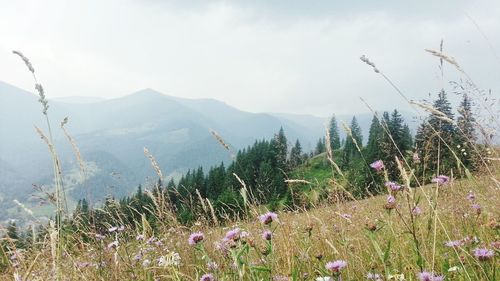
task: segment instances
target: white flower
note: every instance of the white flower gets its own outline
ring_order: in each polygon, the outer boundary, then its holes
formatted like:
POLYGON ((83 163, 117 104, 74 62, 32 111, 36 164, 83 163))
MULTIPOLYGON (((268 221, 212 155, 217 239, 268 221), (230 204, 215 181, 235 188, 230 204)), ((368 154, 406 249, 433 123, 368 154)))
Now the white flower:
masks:
POLYGON ((148 259, 145 259, 142 264, 144 268, 145 267, 148 267, 151 263, 152 262, 148 259))
POLYGON ((404 280, 406 280, 404 276, 404 274, 396 274, 394 275, 390 275, 388 276, 388 280, 406 281, 404 280))
POLYGON ((314 280, 319 281, 332 281, 334 280, 330 277, 318 277, 314 280))
POLYGON ((169 254, 165 256, 161 256, 158 260, 158 265, 161 266, 165 267, 170 266, 179 266, 181 262, 181 258, 179 254, 175 252, 170 252, 169 254))
POLYGON ((450 267, 448 270, 448 272, 455 272, 460 270, 461 269, 457 266, 452 266, 454 267, 450 267))

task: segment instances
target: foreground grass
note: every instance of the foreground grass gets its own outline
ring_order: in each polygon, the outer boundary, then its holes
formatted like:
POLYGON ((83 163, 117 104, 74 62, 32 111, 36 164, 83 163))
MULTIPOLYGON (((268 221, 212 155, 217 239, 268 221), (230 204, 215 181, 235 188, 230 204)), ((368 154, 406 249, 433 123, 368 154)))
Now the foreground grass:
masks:
MULTIPOLYGON (((326 204, 311 210, 295 213, 278 213, 279 219, 267 225, 260 223, 257 218, 235 222, 229 227, 211 227, 196 225, 190 229, 183 227, 174 227, 154 233, 144 223, 140 233, 127 229, 121 232, 113 229, 101 239, 93 238, 85 242, 75 236, 66 237, 64 259, 58 268, 62 280, 199 280, 203 274, 211 273, 216 280, 313 280, 327 276, 344 280, 367 280, 367 274, 379 274, 379 280, 434 280, 430 279, 418 279, 417 274, 423 270, 445 276, 447 280, 495 280, 498 276, 498 261, 500 222, 500 194, 494 180, 489 177, 483 177, 478 179, 458 180, 439 187, 432 185, 410 190, 419 201, 420 215, 414 216, 415 238, 409 232, 410 210, 405 205, 404 197, 409 191, 404 191, 396 196, 397 202, 395 209, 387 209, 386 195, 376 196, 365 200, 326 204), (335 260, 347 261, 347 266, 338 272, 325 270, 326 263, 335 260), (236 227, 249 233, 248 237, 238 234, 237 239, 221 240, 227 232, 236 227), (475 248, 486 248, 494 252, 494 256, 485 260, 474 255, 475 248), (188 244, 188 236, 194 232, 204 232, 204 240, 194 245, 188 244), (265 229, 272 231, 272 239, 264 241, 262 234, 265 229), (457 247, 446 246, 448 241, 456 241, 457 247), (415 248, 418 240, 418 254, 415 248)), ((0 276, 3 281, 18 276, 22 280, 50 280, 54 278, 50 238, 45 241, 39 241, 37 250, 30 252, 9 253, 9 265, 0 276)))

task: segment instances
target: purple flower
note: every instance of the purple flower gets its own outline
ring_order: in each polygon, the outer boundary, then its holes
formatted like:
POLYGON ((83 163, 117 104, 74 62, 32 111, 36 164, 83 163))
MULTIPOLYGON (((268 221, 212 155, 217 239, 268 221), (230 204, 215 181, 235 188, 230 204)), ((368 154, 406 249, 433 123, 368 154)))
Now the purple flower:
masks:
POLYGON ((401 185, 396 184, 398 183, 392 182, 387 182, 386 181, 385 186, 391 189, 391 191, 395 191, 395 192, 400 190, 401 189, 401 185))
POLYGON ((272 212, 267 212, 269 213, 264 214, 259 217, 260 222, 267 225, 278 219, 278 217, 276 213, 272 212))
POLYGON ((376 170, 376 171, 380 171, 385 167, 383 162, 382 160, 378 160, 376 161, 371 164, 370 163, 370 167, 376 170))
POLYGON ((440 281, 444 280, 444 276, 440 275, 434 275, 433 273, 425 271, 418 273, 418 279, 421 281, 440 281))
POLYGON ((456 248, 461 246, 463 245, 463 241, 459 240, 454 240, 456 241, 449 241, 445 243, 445 246, 450 247, 456 248))
POLYGON ((394 196, 393 195, 389 195, 387 198, 386 203, 384 206, 384 208, 389 209, 394 209, 396 206, 396 200, 394 196))
POLYGON ((476 203, 474 204, 472 204, 471 207, 478 215, 481 214, 482 209, 480 205, 476 203))
POLYGON ((420 207, 419 206, 415 206, 412 210, 412 214, 415 216, 417 216, 421 215, 422 211, 420 207))
POLYGON ((262 237, 263 239, 268 241, 272 239, 272 232, 270 230, 266 230, 262 233, 262 237))
POLYGON ((345 213, 340 215, 342 216, 341 217, 345 219, 351 219, 352 217, 352 215, 345 213))
POLYGON ((88 262, 83 262, 77 261, 76 264, 77 267, 81 268, 85 268, 91 266, 92 264, 88 262))
POLYGON ((468 196, 467 194, 466 198, 471 201, 475 200, 476 196, 475 195, 472 191, 469 191, 468 196))
POLYGON ((335 260, 337 261, 329 262, 325 265, 325 267, 326 269, 332 272, 338 272, 343 269, 343 268, 347 266, 347 262, 343 260, 335 260))
POLYGON ((133 259, 137 261, 142 259, 142 255, 140 252, 136 254, 133 259))
POLYGON ((143 241, 145 238, 145 236, 141 234, 139 235, 137 235, 136 238, 137 241, 143 241))
POLYGON ((486 261, 490 259, 494 256, 494 252, 493 251, 486 248, 476 248, 473 253, 476 258, 481 261, 486 261))
POLYGON ((204 240, 204 234, 201 232, 195 232, 190 235, 188 239, 188 243, 191 245, 195 245, 203 240, 204 240))
POLYGON ((240 230, 239 228, 235 228, 227 232, 225 236, 227 239, 234 240, 238 240, 240 237, 240 230))
POLYGON ((206 274, 204 274, 200 279, 200 281, 214 281, 215 279, 212 274, 208 273, 206 274))
POLYGON ((449 183, 450 179, 448 176, 442 175, 437 176, 436 178, 432 179, 433 184, 434 183, 437 183, 439 185, 444 185, 449 183))
POLYGON ((289 281, 290 279, 289 277, 281 275, 275 275, 272 280, 275 281, 289 281))

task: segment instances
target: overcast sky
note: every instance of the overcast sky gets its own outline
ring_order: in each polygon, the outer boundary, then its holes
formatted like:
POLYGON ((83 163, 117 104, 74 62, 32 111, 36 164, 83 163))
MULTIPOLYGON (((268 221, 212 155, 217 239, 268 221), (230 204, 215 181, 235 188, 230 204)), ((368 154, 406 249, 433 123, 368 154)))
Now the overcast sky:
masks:
MULTIPOLYGON (((121 0, 49 1, 0 0, 0 80, 28 90, 33 88, 29 74, 18 58, 11 54, 11 50, 20 50, 31 59, 49 97, 76 96, 98 96, 108 98, 123 96, 144 88, 152 88, 170 95, 193 98, 214 98, 244 110, 255 112, 280 112, 309 113, 322 116, 369 111, 358 99, 362 97, 375 109, 407 108, 404 102, 381 77, 360 62, 359 57, 365 54, 411 98, 420 99, 439 90, 443 84, 438 67, 438 60, 424 52, 423 48, 438 48, 443 37, 445 51, 456 59, 480 87, 500 92, 500 0, 464 1, 459 0, 399 1, 271 1, 162 1, 158 0, 140 1, 121 0)), ((450 67, 445 67, 445 81, 461 79, 459 73, 450 67)))

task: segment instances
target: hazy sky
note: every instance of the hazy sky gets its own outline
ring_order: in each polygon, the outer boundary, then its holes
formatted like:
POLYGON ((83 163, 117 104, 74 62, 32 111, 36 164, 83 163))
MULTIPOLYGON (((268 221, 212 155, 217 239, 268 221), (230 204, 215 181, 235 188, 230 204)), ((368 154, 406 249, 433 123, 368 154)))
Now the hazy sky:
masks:
MULTIPOLYGON (((30 57, 49 97, 74 96, 99 96, 107 98, 122 96, 144 88, 152 88, 170 95, 194 98, 215 98, 242 109, 255 112, 263 111, 309 113, 326 116, 335 113, 339 114, 369 111, 359 100, 360 95, 376 109, 403 108, 407 107, 382 78, 360 62, 359 57, 364 54, 377 64, 410 98, 421 99, 443 87, 437 59, 424 52, 423 48, 437 48, 443 37, 446 52, 453 55, 479 86, 500 93, 500 4, 499 0, 463 1, 458 0, 400 1, 274 1, 270 0, 254 1, 132 1, 128 0, 112 1, 94 0, 76 1, 0 0, 0 80, 28 90, 33 89, 29 74, 18 58, 11 54, 12 49, 20 50, 30 57)), ((461 79, 459 73, 450 67, 445 67, 445 81, 461 79)))

